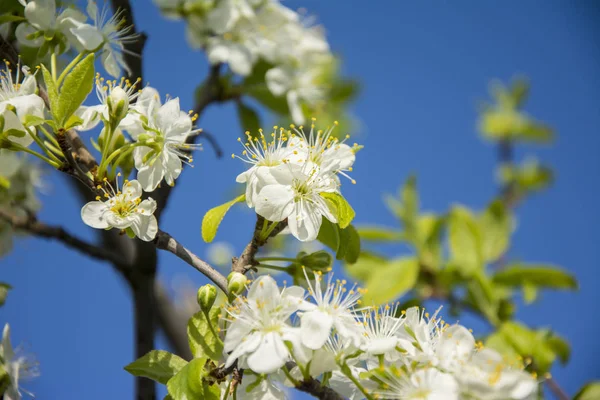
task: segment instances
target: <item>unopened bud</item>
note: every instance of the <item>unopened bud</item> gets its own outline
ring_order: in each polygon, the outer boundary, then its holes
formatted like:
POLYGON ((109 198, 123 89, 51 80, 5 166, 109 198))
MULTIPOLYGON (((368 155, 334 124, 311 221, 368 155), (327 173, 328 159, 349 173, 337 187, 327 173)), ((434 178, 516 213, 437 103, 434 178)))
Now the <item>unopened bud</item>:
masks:
POLYGON ((210 284, 207 284, 201 287, 200 287, 197 293, 197 301, 200 307, 203 312, 208 313, 212 307, 215 301, 217 294, 216 287, 210 284))
POLYGON ((244 274, 237 272, 233 272, 229 274, 227 279, 228 283, 228 290, 229 294, 233 295, 237 295, 243 293, 247 282, 247 278, 244 274))
POLYGON ((301 264, 315 271, 326 271, 332 266, 333 262, 333 258, 326 250, 321 250, 310 254, 301 255, 300 253, 298 258, 301 264))
POLYGON ((116 124, 123 119, 127 114, 129 106, 129 99, 127 93, 119 86, 114 86, 111 90, 107 100, 111 122, 115 121, 116 124))

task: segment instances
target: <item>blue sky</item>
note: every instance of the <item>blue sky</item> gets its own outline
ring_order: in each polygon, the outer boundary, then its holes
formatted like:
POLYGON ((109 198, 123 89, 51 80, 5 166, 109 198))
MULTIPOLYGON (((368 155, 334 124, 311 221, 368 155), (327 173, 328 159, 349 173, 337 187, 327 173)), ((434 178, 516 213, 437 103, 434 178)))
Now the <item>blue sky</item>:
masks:
MULTIPOLYGON (((342 57, 344 74, 360 79, 363 90, 352 108, 361 125, 355 140, 366 146, 360 153, 353 176, 359 184, 344 186, 345 195, 357 211, 357 223, 394 224, 381 200, 383 193, 393 193, 410 173, 417 173, 423 208, 441 213, 456 202, 480 209, 498 190, 494 181, 495 149, 479 139, 475 130, 477 100, 487 98, 487 84, 493 77, 506 80, 519 73, 531 78, 532 92, 527 111, 556 128, 558 139, 552 147, 520 149, 518 157, 533 153, 556 169, 557 181, 547 192, 532 197, 518 209, 518 226, 510 253, 512 259, 556 264, 572 270, 582 285, 577 293, 544 292, 539 303, 520 307, 516 317, 537 327, 548 326, 571 340, 573 354, 568 368, 555 367, 554 376, 571 395, 586 381, 599 377, 600 328, 595 309, 600 299, 597 286, 600 257, 598 235, 600 190, 597 186, 600 116, 600 7, 594 0, 574 2, 548 1, 510 2, 407 2, 359 2, 296 0, 288 3, 292 8, 305 7, 326 27, 331 46, 342 57)), ((15 286, 0 314, 0 322, 11 322, 14 343, 24 342, 38 357, 43 375, 26 386, 41 398, 82 399, 128 398, 134 382, 122 367, 132 360, 132 312, 128 289, 109 268, 47 241, 29 239, 18 242, 14 253, 1 261, 2 279, 15 286)), ((186 48, 183 25, 165 20, 148 0, 135 2, 137 26, 148 33, 145 76, 162 93, 180 97, 184 108, 193 108, 193 89, 208 71, 203 54, 186 48)), ((231 197, 235 177, 244 166, 228 157, 217 160, 209 147, 195 158, 195 168, 183 172, 162 226, 201 256, 207 249, 200 236, 200 222, 205 211, 231 197)), ((53 174, 48 177, 52 190, 44 196, 41 220, 64 225, 72 231, 90 239, 94 236, 79 220, 79 206, 63 177, 53 174)), ((235 138, 241 133, 232 104, 208 108, 199 125, 215 135, 227 154, 239 151, 235 138)), ((252 216, 239 208, 226 217, 217 238, 230 240, 239 252, 249 237, 253 225, 252 216)), ((171 254, 160 254, 160 276, 168 283, 185 276, 199 286, 205 279, 171 254)), ((478 329, 481 325, 467 318, 462 321, 478 329)), ((402 254, 406 249, 390 249, 390 254, 402 254)), ((158 347, 167 346, 161 337, 158 347)))

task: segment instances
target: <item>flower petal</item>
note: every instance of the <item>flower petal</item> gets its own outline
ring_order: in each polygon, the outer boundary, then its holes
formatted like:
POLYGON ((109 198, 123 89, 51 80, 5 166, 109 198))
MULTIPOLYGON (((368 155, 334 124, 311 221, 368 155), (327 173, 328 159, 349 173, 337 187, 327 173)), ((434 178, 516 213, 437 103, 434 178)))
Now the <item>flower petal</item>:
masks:
POLYGON ((316 309, 317 310, 306 312, 301 316, 301 333, 302 343, 307 347, 314 350, 320 349, 326 342, 330 334, 333 323, 333 318, 328 314, 316 309))
POLYGON ((248 356, 247 363, 251 370, 257 373, 273 373, 283 366, 289 358, 289 352, 280 335, 274 332, 269 332, 262 336, 260 343, 256 350, 248 356))
POLYGON ((106 218, 106 212, 108 211, 108 207, 105 203, 98 201, 92 201, 83 206, 81 212, 81 216, 84 223, 94 228, 101 229, 105 229, 109 227, 109 224, 106 218))
POLYGON ((270 221, 281 221, 289 217, 294 209, 294 192, 291 186, 277 185, 268 185, 261 189, 254 202, 255 202, 256 212, 263 217, 270 221))

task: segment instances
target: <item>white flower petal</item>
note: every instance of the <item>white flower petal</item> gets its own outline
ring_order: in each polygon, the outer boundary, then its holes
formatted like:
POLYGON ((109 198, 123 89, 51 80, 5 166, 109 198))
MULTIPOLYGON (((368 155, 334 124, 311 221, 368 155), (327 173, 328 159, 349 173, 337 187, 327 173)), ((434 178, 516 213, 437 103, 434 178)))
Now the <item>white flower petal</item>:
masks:
POLYGON ((333 318, 329 314, 316 309, 317 310, 306 312, 301 316, 301 331, 302 343, 307 347, 314 350, 320 349, 327 342, 333 325, 333 318))
POLYGON ((273 373, 283 366, 289 358, 289 352, 280 335, 275 332, 269 332, 264 334, 257 349, 247 357, 247 363, 251 370, 257 373, 273 373))
POLYGON ((94 228, 101 229, 105 229, 109 227, 109 224, 106 218, 106 212, 108 211, 108 207, 105 203, 98 201, 92 201, 83 206, 81 212, 81 216, 84 223, 94 228))

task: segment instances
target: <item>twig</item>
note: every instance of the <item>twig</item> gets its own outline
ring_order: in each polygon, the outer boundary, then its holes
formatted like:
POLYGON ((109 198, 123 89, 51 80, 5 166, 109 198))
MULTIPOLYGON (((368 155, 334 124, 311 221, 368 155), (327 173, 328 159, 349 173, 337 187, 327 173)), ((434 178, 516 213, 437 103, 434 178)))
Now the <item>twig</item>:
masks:
POLYGON ((16 230, 21 230, 27 232, 32 235, 48 239, 56 240, 81 253, 96 259, 110 262, 115 268, 120 273, 130 282, 131 276, 130 266, 124 263, 119 255, 106 249, 87 242, 73 235, 60 226, 53 226, 40 222, 33 216, 19 216, 0 208, 0 218, 8 223, 16 230))
POLYGON ((544 382, 553 393, 558 400, 569 400, 570 398, 569 396, 552 377, 548 377, 544 382))
POLYGON ((300 391, 311 394, 314 397, 323 400, 343 400, 344 398, 334 390, 327 386, 323 386, 320 381, 313 378, 301 381, 295 388, 300 391))
POLYGON ((257 215, 257 219, 252 239, 246 246, 240 256, 241 257, 234 258, 232 264, 232 271, 245 274, 249 270, 258 264, 255 259, 255 256, 259 249, 261 247, 267 243, 268 239, 277 235, 287 226, 287 220, 280 222, 273 230, 267 238, 261 240, 260 235, 264 221, 265 221, 263 217, 257 215))
POLYGON ((166 250, 172 253, 196 269, 207 277, 217 285, 222 290, 227 294, 227 279, 210 265, 201 259, 174 239, 170 234, 159 230, 154 242, 158 249, 166 250))

